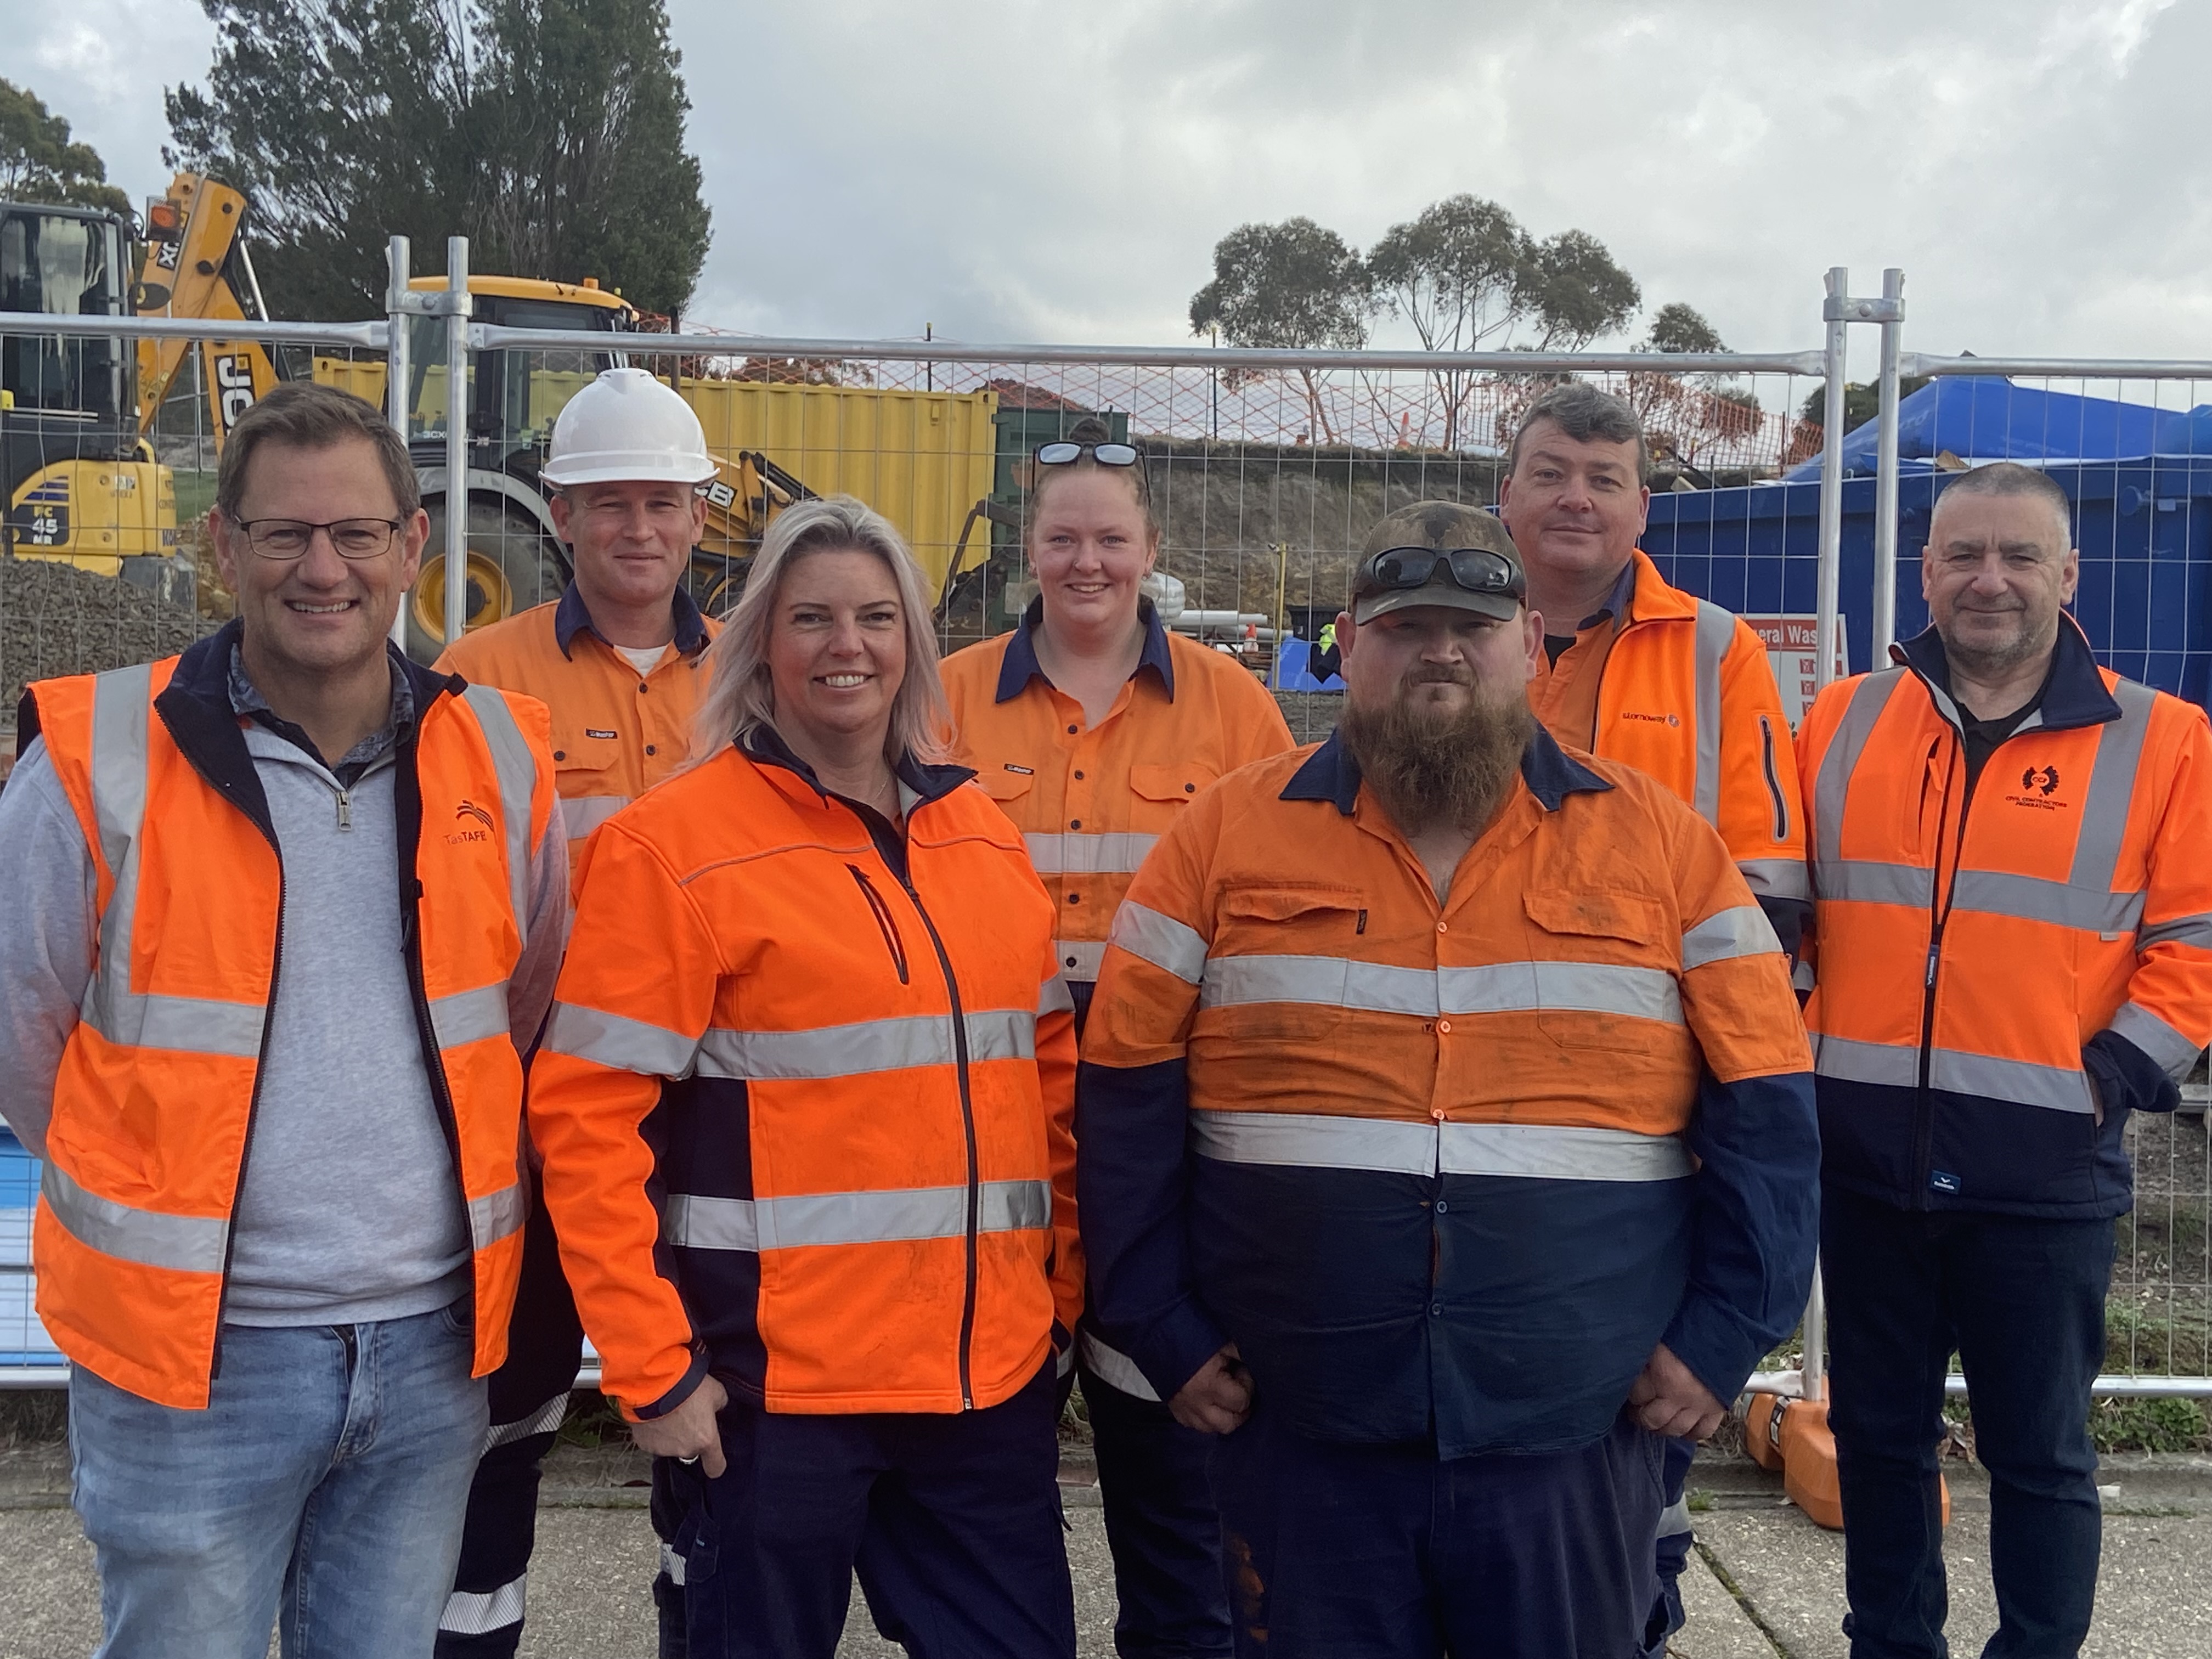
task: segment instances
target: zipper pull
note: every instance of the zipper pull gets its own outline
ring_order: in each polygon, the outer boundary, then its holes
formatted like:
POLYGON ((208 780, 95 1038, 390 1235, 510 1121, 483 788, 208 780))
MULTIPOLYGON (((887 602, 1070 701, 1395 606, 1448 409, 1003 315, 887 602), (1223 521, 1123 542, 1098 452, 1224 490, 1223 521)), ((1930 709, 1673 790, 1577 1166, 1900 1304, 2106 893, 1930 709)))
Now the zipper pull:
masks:
POLYGON ((1936 986, 1940 951, 1940 941, 1931 941, 1928 952, 1923 989, 1932 989, 1936 986))
POLYGON ((349 804, 349 793, 343 787, 337 791, 336 798, 337 825, 342 830, 350 830, 349 804))

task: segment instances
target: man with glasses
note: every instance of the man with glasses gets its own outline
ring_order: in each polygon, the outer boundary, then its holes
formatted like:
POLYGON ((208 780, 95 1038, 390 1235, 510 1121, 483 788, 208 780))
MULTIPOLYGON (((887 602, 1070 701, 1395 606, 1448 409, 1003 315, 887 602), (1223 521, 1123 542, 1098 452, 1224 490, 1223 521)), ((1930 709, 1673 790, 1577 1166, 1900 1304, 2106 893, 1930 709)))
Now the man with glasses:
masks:
POLYGON ((1810 1279, 1818 1161, 1808 1054, 1781 946, 1717 834, 1664 787, 1630 767, 1565 753, 1528 708, 1544 619, 1524 605, 1521 560, 1495 518, 1450 502, 1424 502, 1390 514, 1366 538, 1340 633, 1347 704, 1328 743, 1242 769, 1197 799, 1146 860, 1115 921, 1078 1075, 1079 1212, 1098 1323, 1188 1425, 1224 1435, 1214 1456, 1239 1656, 1325 1659, 1345 1654, 1614 1659, 1635 1650, 1651 1603, 1662 1435, 1710 1436, 1758 1359, 1796 1323, 1810 1279))
POLYGON ((74 1497, 100 1569, 106 1656, 258 1654, 280 1616, 288 1652, 428 1653, 453 1573, 466 1493, 487 1424, 484 1378, 502 1358, 528 1198, 518 1160, 523 1054, 549 1006, 564 928, 567 869, 543 706, 416 667, 386 637, 428 532, 406 448, 372 405, 330 387, 286 385, 242 416, 224 453, 210 526, 238 617, 175 659, 31 687, 18 719, 23 756, 0 803, 0 854, 16 884, 0 924, 0 1113, 45 1164, 33 1244, 40 1317, 70 1360, 74 1497))

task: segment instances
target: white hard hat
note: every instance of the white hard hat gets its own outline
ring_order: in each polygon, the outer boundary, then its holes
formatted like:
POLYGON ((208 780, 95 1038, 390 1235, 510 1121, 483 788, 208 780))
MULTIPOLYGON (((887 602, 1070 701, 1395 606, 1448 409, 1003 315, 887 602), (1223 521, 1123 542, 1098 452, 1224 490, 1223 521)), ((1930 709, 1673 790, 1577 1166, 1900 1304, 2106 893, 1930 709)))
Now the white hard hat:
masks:
POLYGON ((642 368, 626 367, 604 370, 565 405, 555 422, 548 459, 539 471, 543 480, 558 487, 615 481, 649 481, 701 484, 715 477, 716 465, 708 453, 700 421, 683 398, 642 368))

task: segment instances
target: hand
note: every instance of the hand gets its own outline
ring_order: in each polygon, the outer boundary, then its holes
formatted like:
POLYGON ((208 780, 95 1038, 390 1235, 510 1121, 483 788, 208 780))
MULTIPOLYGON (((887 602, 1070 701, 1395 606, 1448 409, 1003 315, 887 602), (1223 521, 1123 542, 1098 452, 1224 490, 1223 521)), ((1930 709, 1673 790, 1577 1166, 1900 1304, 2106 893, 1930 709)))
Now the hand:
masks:
POLYGON ((720 1478, 726 1468, 716 1416, 727 1402, 726 1391, 711 1375, 675 1409, 659 1419, 631 1425, 632 1441, 641 1449, 653 1455, 698 1460, 708 1478, 720 1478))
POLYGON ((1169 1402, 1171 1414, 1181 1425, 1200 1432, 1226 1434, 1240 1427, 1250 1413, 1253 1394, 1250 1374, 1242 1366, 1236 1344, 1231 1342, 1209 1358, 1169 1402))
POLYGON ((1663 1343, 1659 1344, 1632 1385, 1627 1403, 1642 1426, 1652 1431, 1703 1442, 1712 1436, 1726 1414, 1726 1407, 1663 1343))

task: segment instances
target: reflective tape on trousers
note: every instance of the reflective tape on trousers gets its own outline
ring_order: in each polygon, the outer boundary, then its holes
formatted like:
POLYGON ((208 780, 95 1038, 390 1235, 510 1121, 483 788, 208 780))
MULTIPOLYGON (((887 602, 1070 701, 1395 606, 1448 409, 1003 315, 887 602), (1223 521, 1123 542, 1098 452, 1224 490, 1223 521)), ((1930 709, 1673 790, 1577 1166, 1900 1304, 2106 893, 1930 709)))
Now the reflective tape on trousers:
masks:
MULTIPOLYGON (((2057 1110, 2089 1114, 2094 1109, 2085 1074, 2078 1068, 2058 1067, 1948 1048, 1935 1048, 1929 1055, 1929 1082, 1932 1088, 1968 1096, 2057 1110)), ((1816 1076, 1892 1087, 1915 1088, 1919 1083, 1920 1051, 1917 1044, 1881 1044, 1821 1033, 1814 1037, 1816 1076)))
MULTIPOLYGON (((700 1042, 696 1067, 700 1075, 761 1081, 818 1080, 905 1068, 953 1065, 957 1058, 950 1014, 905 1017, 794 1031, 746 1031, 721 1028, 709 1029, 700 1042)), ((967 1057, 970 1063, 1034 1057, 1035 1009, 980 1011, 964 1016, 967 1057)))
MULTIPOLYGON (((668 1243, 688 1248, 743 1252, 957 1237, 967 1233, 968 1188, 951 1187, 813 1194, 747 1200, 671 1193, 663 1206, 663 1237, 668 1243)), ((983 1182, 978 1192, 977 1231, 986 1232, 1041 1230, 1051 1224, 1052 1196, 1049 1182, 1041 1180, 983 1182)))
POLYGON ((1126 900, 1117 908, 1110 930, 1110 942, 1188 983, 1197 985, 1203 977, 1206 963, 1206 945, 1201 935, 1186 924, 1143 905, 1126 900))
POLYGON ((680 1078, 690 1074, 698 1045, 692 1037, 657 1025, 578 1005, 556 1003, 543 1045, 546 1051, 581 1059, 611 1068, 629 1071, 641 1075, 680 1078))
POLYGON ((587 836, 632 802, 629 796, 596 795, 561 798, 558 805, 564 836, 571 840, 587 836))
POLYGON ((1212 1008, 1272 1002, 1308 1004, 1424 1018, 1523 1012, 1582 1012, 1613 1013, 1681 1024, 1679 992, 1674 975, 1663 969, 1577 962, 1526 962, 1425 969, 1329 957, 1255 956, 1210 957, 1204 966, 1200 1006, 1212 1008))
POLYGON ((1158 836, 1130 832, 1084 833, 1026 832, 1024 836, 1033 866, 1039 875, 1133 873, 1157 842, 1158 836))
POLYGON ((1685 1178, 1692 1170, 1680 1137, 1572 1126, 1483 1123, 1445 1123, 1257 1112, 1194 1111, 1191 1115, 1193 1145, 1200 1155, 1222 1162, 1425 1176, 1442 1174, 1571 1181, 1652 1182, 1685 1178))
POLYGON ((223 1218, 192 1217, 136 1207, 88 1192, 50 1158, 42 1165, 40 1195, 57 1222, 81 1243, 100 1254, 146 1267, 183 1272, 215 1274, 223 1271, 230 1225, 223 1218))
POLYGON ((517 1420, 489 1425, 486 1432, 483 1449, 488 1450, 535 1436, 552 1433, 559 1429, 565 1419, 570 1396, 565 1389, 517 1420))
POLYGON ((1084 1366, 1093 1375, 1115 1389, 1139 1400, 1158 1402, 1159 1395, 1132 1358, 1097 1337, 1087 1327, 1079 1326, 1076 1338, 1077 1352, 1084 1366))
POLYGON ((1782 952, 1780 943, 1763 910, 1754 904, 1717 912, 1684 933, 1680 955, 1686 972, 1717 962, 1741 957, 1782 952))
POLYGON ((458 1635, 482 1635, 521 1624, 526 1615, 527 1572, 491 1591, 483 1593, 451 1591, 437 1626, 441 1632, 458 1635))

